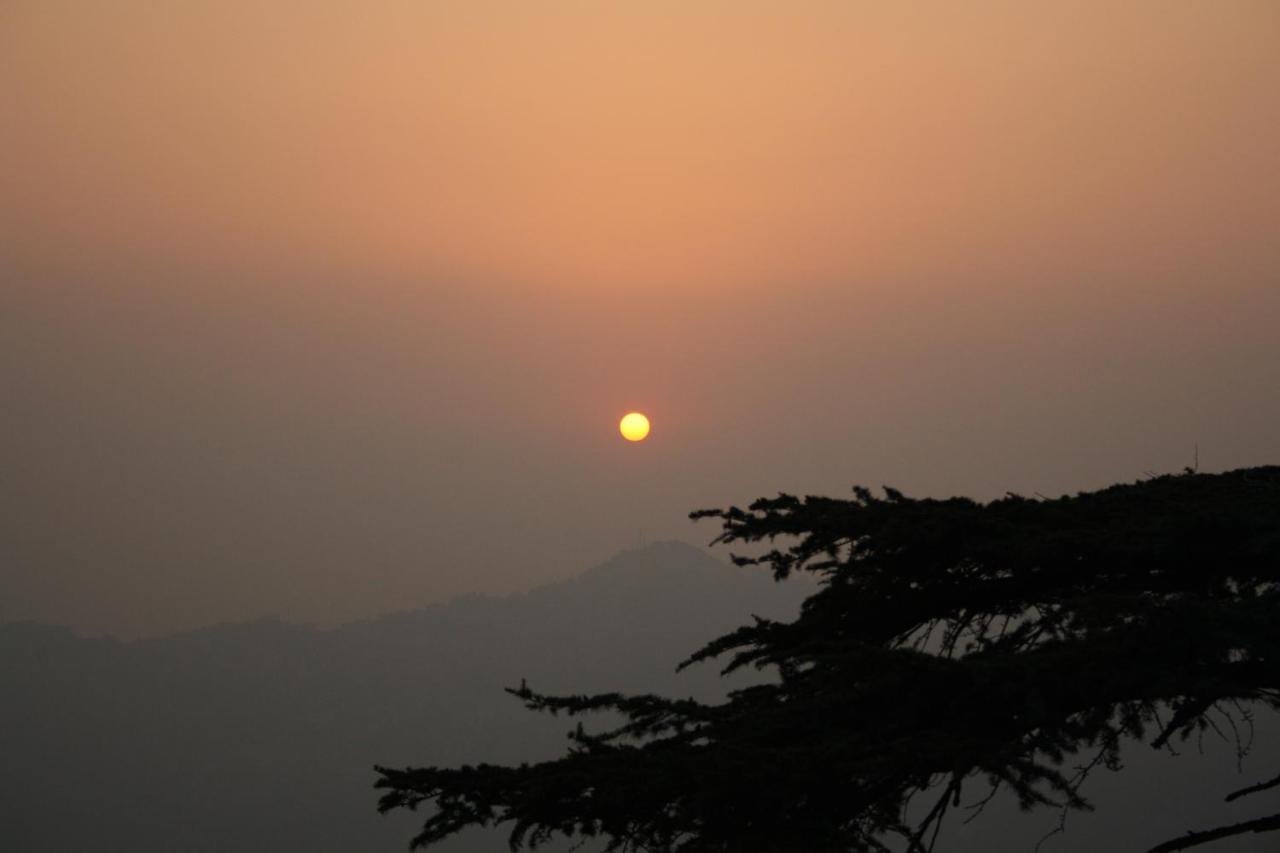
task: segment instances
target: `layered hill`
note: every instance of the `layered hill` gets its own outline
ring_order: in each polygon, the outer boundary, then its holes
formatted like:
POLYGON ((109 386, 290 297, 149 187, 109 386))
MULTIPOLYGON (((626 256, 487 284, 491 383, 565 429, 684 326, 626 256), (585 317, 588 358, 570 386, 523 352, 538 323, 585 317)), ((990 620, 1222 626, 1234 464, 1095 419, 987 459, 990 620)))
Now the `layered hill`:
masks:
MULTIPOLYGON (((527 681, 542 691, 623 690, 712 696, 725 688, 711 667, 675 674, 676 663, 704 642, 758 614, 787 615, 806 594, 802 583, 775 584, 764 572, 735 569, 690 546, 672 541, 626 552, 566 582, 507 597, 473 597, 324 630, 272 620, 220 626, 163 638, 130 642, 77 636, 67 629, 29 625, 0 626, 0 849, 30 853, 80 851, 381 851, 403 851, 415 824, 411 815, 377 815, 372 764, 503 762, 549 757, 562 750, 570 723, 529 713, 501 688, 527 681)), ((459 838, 456 851, 502 849, 498 838, 459 838)))
MULTIPOLYGON (((676 674, 674 665, 702 643, 758 615, 788 617, 813 589, 803 578, 777 584, 763 570, 735 569, 686 544, 662 543, 627 552, 562 583, 507 597, 472 597, 323 630, 270 619, 133 642, 81 637, 64 628, 19 624, 0 627, 0 850, 27 853, 276 853, 390 853, 405 850, 418 822, 412 814, 377 815, 372 765, 507 763, 551 757, 564 750, 570 721, 529 713, 502 689, 525 680, 539 691, 575 693, 614 690, 712 698, 755 673, 725 681, 709 665, 676 674)), ((1259 718, 1256 750, 1240 771, 1229 743, 1185 744, 1177 759, 1136 743, 1127 751, 1125 773, 1096 775, 1086 792, 1100 805, 1097 814, 1076 814, 1042 849, 1049 853, 1093 849, 1139 851, 1184 831, 1252 817, 1255 808, 1216 804, 1213 797, 1272 774, 1280 758, 1275 720, 1259 718)), ((996 800, 978 822, 950 825, 940 849, 954 853, 1022 853, 1057 824, 1052 814, 1021 815, 1012 802, 996 800)), ((440 847, 442 853, 488 853, 507 849, 502 832, 471 832, 440 847)), ((1210 849, 1220 853, 1261 853, 1275 842, 1266 836, 1244 836, 1210 849)))

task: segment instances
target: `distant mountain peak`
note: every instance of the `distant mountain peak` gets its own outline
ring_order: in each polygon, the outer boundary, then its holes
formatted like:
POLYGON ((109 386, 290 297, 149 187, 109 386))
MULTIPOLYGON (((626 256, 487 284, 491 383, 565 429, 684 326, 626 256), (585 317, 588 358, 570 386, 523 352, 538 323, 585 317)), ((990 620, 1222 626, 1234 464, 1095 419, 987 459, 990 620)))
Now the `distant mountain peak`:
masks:
POLYGON ((705 560, 709 559, 718 562, 708 551, 684 541, 671 539, 672 540, 657 540, 639 545, 633 548, 624 548, 617 552, 608 562, 620 559, 631 558, 656 559, 694 559, 705 560))
POLYGON ((719 573, 728 569, 727 565, 705 550, 680 540, 661 540, 621 550, 604 562, 586 570, 570 580, 580 580, 603 575, 615 576, 634 573, 659 574, 710 570, 719 573))

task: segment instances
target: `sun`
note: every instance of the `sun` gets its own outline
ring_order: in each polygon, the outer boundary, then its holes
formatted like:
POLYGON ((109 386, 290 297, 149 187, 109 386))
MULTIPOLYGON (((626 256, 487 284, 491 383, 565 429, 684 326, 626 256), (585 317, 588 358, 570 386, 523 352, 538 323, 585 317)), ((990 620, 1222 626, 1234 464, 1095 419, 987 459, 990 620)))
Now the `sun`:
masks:
POLYGON ((625 415, 619 423, 619 430, 622 436, 629 441, 636 442, 644 440, 650 432, 650 421, 644 414, 637 412, 632 412, 625 415))

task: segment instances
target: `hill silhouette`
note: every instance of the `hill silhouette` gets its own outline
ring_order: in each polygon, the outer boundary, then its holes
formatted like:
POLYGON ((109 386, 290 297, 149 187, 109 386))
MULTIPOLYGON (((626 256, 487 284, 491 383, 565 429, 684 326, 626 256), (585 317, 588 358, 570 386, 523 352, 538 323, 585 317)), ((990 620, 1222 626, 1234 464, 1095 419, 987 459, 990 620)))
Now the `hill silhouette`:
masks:
MULTIPOLYGON (((758 614, 788 618, 813 588, 800 580, 777 584, 763 571, 734 569, 689 544, 666 542, 628 551, 567 581, 506 597, 475 596, 323 630, 272 620, 225 625, 157 639, 134 641, 79 637, 66 628, 21 624, 0 626, 0 849, 32 853, 83 851, 254 853, 258 851, 402 851, 419 822, 413 814, 375 814, 372 764, 409 757, 424 764, 536 761, 562 752, 570 722, 528 712, 501 689, 526 679, 541 691, 586 692, 620 689, 712 699, 754 675, 720 680, 713 665, 674 673, 675 664, 703 643, 758 614)), ((1147 834, 1162 837, 1210 820, 1203 792, 1239 787, 1234 758, 1225 747, 1172 761, 1139 745, 1129 751, 1130 774, 1099 777, 1092 791, 1101 811, 1076 817, 1044 850, 1139 849, 1147 834), (1131 824, 1142 825, 1143 838, 1125 836, 1131 824)), ((957 851, 1024 851, 1052 827, 997 802, 981 823, 957 828, 957 851)), ((456 853, 504 850, 505 832, 463 834, 438 848, 456 853)), ((1267 839, 1240 838, 1214 849, 1232 853, 1262 853, 1267 839)), ((1271 767, 1276 757, 1258 754, 1249 767, 1271 767)))
MULTIPOLYGON (((82 638, 65 628, 19 624, 0 627, 0 752, 6 766, 0 777, 0 849, 28 851, 338 851, 403 850, 413 819, 379 815, 371 808, 372 763, 408 754, 440 761, 537 759, 554 753, 564 745, 564 722, 534 718, 501 689, 523 679, 554 689, 646 689, 712 697, 725 689, 712 670, 674 674, 674 665, 687 651, 756 612, 783 615, 796 607, 806 591, 799 585, 776 585, 762 573, 743 573, 684 543, 665 542, 626 552, 568 581, 507 597, 478 596, 323 630, 272 620, 226 625, 162 638, 127 642, 106 638, 82 638)), ((492 839, 459 840, 457 850, 492 850, 492 839)))

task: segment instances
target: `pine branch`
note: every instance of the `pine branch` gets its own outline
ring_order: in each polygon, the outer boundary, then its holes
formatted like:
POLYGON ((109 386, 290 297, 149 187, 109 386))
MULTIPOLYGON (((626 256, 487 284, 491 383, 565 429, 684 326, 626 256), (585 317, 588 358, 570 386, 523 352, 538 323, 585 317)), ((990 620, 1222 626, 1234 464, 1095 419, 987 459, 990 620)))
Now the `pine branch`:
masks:
POLYGON ((1280 830, 1280 814, 1272 816, 1221 827, 1215 829, 1189 833, 1181 838, 1168 841, 1150 849, 1147 853, 1172 853, 1226 838, 1251 833, 1262 833, 1280 830))
POLYGON ((1280 786, 1280 774, 1270 780, 1232 792, 1225 797, 1225 802, 1231 802, 1242 797, 1280 786))

